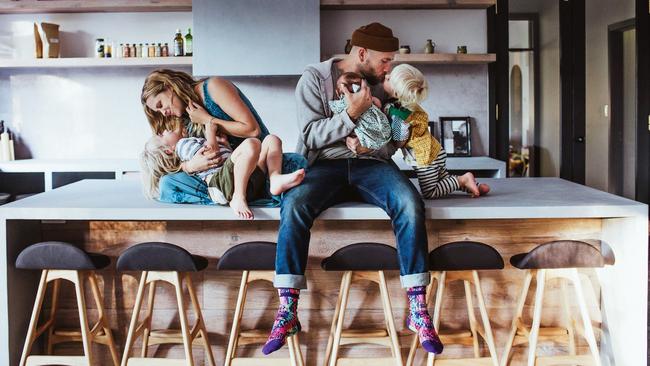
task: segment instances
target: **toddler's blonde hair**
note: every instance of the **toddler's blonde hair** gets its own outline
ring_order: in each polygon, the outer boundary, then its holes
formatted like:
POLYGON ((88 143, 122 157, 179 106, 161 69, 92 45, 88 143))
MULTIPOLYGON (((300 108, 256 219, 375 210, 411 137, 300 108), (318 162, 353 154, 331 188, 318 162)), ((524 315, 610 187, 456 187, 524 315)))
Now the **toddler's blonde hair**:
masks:
POLYGON ((181 162, 177 155, 173 152, 169 153, 170 147, 161 140, 160 136, 154 135, 146 143, 144 149, 140 157, 140 163, 142 170, 143 191, 146 197, 150 199, 159 199, 159 190, 158 185, 161 177, 167 174, 181 171, 181 162))
POLYGON ((416 68, 407 64, 400 64, 392 69, 389 81, 400 103, 405 107, 412 109, 419 106, 420 103, 427 97, 428 89, 427 82, 422 73, 416 68))

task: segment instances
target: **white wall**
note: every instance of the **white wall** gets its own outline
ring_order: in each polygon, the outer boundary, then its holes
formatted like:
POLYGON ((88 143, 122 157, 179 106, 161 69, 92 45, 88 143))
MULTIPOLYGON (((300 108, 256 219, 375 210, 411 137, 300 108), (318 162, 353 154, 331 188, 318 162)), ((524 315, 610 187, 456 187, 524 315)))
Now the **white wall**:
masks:
MULTIPOLYGON (((19 133, 18 158, 132 158, 137 156, 150 132, 139 101, 142 83, 150 68, 57 69, 0 70, 0 117, 19 133)), ((121 42, 170 42, 177 27, 185 30, 191 25, 192 13, 91 13, 87 14, 56 14, 0 15, 0 57, 31 58, 33 53, 32 22, 36 20, 61 24, 62 57, 89 57, 93 54, 95 38, 102 37, 121 42)), ((379 20, 392 28, 403 44, 410 44, 413 52, 419 52, 426 39, 431 38, 437 43, 436 52, 453 52, 458 44, 467 45, 469 52, 486 52, 485 11, 476 10, 432 11, 322 11, 321 16, 322 51, 324 56, 342 52, 345 41, 358 26, 379 20)), ((430 97, 424 105, 433 121, 440 116, 470 116, 475 118, 473 141, 474 155, 484 155, 488 152, 487 119, 487 66, 483 65, 420 66, 431 84, 430 97)), ((294 89, 298 79, 294 77, 232 78, 250 99, 271 131, 282 138, 286 151, 294 151, 297 139, 294 89)), ((190 73, 190 67, 179 68, 190 73)), ((216 58, 221 50, 214 50, 216 58)))

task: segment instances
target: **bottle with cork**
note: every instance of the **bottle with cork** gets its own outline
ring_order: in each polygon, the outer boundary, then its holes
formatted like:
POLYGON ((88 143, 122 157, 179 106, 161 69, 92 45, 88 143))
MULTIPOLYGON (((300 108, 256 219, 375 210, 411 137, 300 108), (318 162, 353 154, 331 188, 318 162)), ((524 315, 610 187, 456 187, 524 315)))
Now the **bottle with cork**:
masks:
POLYGON ((188 32, 185 36, 184 52, 185 56, 192 56, 193 52, 192 47, 193 49, 193 38, 191 32, 191 28, 188 28, 188 32))
POLYGON ((180 29, 177 29, 176 32, 175 39, 174 37, 173 54, 175 56, 183 56, 184 54, 184 42, 182 34, 180 29))

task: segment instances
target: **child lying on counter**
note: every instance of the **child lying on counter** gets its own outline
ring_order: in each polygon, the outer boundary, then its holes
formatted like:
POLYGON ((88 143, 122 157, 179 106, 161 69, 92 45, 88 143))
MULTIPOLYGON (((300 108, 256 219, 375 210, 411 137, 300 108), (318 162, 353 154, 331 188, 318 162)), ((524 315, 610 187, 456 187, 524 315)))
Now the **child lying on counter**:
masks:
POLYGON ((469 193, 474 197, 487 194, 491 188, 486 184, 478 184, 472 173, 468 172, 461 176, 454 176, 449 174, 446 168, 446 153, 439 142, 430 134, 428 124, 428 115, 419 104, 426 98, 428 89, 426 80, 419 70, 408 64, 397 65, 384 79, 384 88, 388 95, 397 99, 397 103, 389 103, 383 109, 392 121, 393 140, 400 142, 407 141, 402 150, 405 161, 415 169, 422 194, 425 199, 431 199, 445 196, 456 190, 462 190, 469 193))
POLYGON ((215 127, 208 126, 205 132, 205 136, 211 136, 207 142, 205 138, 187 137, 185 129, 181 127, 176 131, 166 131, 161 135, 154 135, 147 142, 140 158, 146 195, 150 198, 156 198, 160 179, 163 175, 180 171, 182 162, 190 160, 204 146, 217 151, 223 162, 220 166, 195 173, 207 183, 210 196, 213 201, 220 204, 228 204, 240 218, 253 219, 253 214, 246 202, 266 196, 266 175, 268 174, 271 194, 277 195, 301 183, 305 175, 304 168, 289 174, 281 174, 282 158, 282 142, 277 136, 269 135, 260 143, 259 139, 253 138, 246 139, 233 151, 228 144, 217 144, 215 127))

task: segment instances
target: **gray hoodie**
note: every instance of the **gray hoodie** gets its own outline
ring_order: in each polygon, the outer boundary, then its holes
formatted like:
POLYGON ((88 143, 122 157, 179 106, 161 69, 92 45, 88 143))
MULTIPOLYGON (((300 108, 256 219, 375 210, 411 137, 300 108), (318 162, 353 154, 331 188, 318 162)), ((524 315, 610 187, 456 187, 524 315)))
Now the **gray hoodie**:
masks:
MULTIPOLYGON (((299 132, 299 139, 296 152, 306 157, 311 165, 318 159, 337 159, 352 158, 375 159, 389 162, 397 149, 391 141, 379 149, 367 154, 357 155, 347 148, 344 139, 353 132, 356 126, 345 111, 334 115, 327 102, 334 99, 334 77, 332 73, 333 62, 340 60, 333 58, 320 63, 307 66, 298 83, 295 91, 299 132)), ((380 83, 372 93, 381 99, 384 94, 380 83)))

